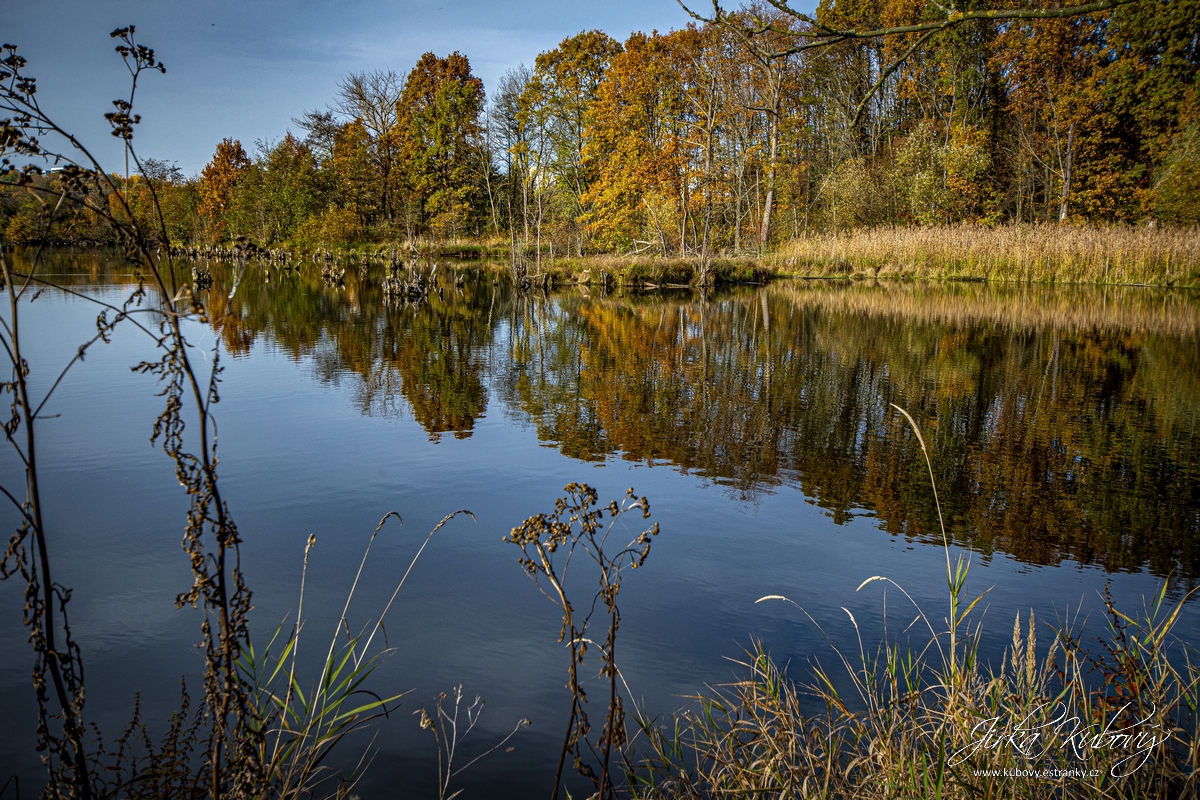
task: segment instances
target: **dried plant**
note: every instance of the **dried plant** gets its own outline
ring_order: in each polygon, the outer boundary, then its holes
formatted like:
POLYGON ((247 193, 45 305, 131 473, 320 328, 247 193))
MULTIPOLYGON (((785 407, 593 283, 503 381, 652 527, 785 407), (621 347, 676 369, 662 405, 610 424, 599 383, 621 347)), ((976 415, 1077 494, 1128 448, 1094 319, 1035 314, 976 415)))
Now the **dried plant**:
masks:
POLYGON ((615 748, 618 752, 627 742, 623 701, 617 690, 618 671, 615 659, 615 641, 621 618, 617 603, 624 567, 639 568, 648 556, 652 539, 660 530, 657 523, 637 535, 614 554, 605 551, 610 535, 622 516, 638 508, 643 519, 650 517, 649 503, 645 497, 637 497, 631 487, 620 504, 615 499, 606 507, 596 507, 598 492, 587 484, 571 483, 564 488, 567 495, 556 500, 553 513, 531 516, 504 539, 522 549, 521 564, 542 593, 558 607, 563 617, 558 640, 567 642, 570 655, 568 687, 572 696, 567 728, 559 758, 552 797, 557 799, 567 755, 572 755, 575 770, 592 781, 600 798, 616 796, 611 758, 615 748), (594 742, 588 738, 591 729, 587 711, 587 702, 581 671, 589 644, 595 644, 587 635, 589 624, 600 602, 607 616, 608 634, 600 647, 601 663, 600 677, 608 682, 607 714, 602 731, 594 742), (570 564, 578 549, 599 567, 599 586, 585 614, 578 612, 568 597, 567 583, 570 564), (585 756, 597 763, 599 774, 585 756))
POLYGON ((1200 239, 1195 228, 1156 228, 1137 226, 1002 225, 1004 226, 961 225, 860 228, 848 232, 813 235, 791 241, 779 256, 800 274, 871 277, 963 278, 1026 282, 1129 284, 1195 286, 1200 280, 1200 239))
MULTIPOLYGON (((305 687, 296 669, 303 624, 303 589, 313 537, 305 548, 300 610, 280 651, 282 625, 261 652, 254 649, 247 627, 252 598, 239 561, 240 534, 220 491, 213 406, 218 403, 221 368, 216 350, 208 376, 198 374, 182 324, 187 317, 210 321, 200 291, 211 287, 211 275, 204 269, 183 270, 174 258, 188 255, 170 247, 152 181, 148 183, 153 203, 150 217, 130 205, 130 164, 145 173, 131 141, 140 118, 133 112, 138 82, 144 71, 166 72, 152 49, 136 43, 134 26, 112 32, 131 77, 131 92, 105 117, 125 146, 125 178, 105 171, 82 143, 60 127, 38 106, 35 79, 24 74, 25 61, 7 44, 0 77, 0 109, 11 115, 2 122, 0 174, 38 199, 43 209, 41 224, 48 229, 56 214, 86 214, 110 226, 135 274, 135 288, 119 306, 58 285, 39 273, 44 249, 38 248, 26 273, 17 272, 0 247, 0 275, 10 299, 9 320, 0 320, 0 337, 12 364, 12 380, 0 384, 13 398, 5 435, 25 466, 26 490, 22 501, 0 486, 22 515, 0 565, 0 578, 20 576, 26 583, 25 621, 35 653, 34 684, 39 711, 38 744, 48 771, 47 798, 210 796, 238 798, 348 796, 365 766, 366 756, 349 775, 334 774, 323 762, 344 736, 387 714, 398 696, 380 697, 364 685, 388 652, 383 622, 411 570, 435 533, 464 510, 448 515, 429 533, 376 621, 353 636, 346 616, 370 551, 369 543, 315 682, 305 687), (185 688, 164 737, 155 745, 136 700, 132 719, 108 750, 96 726, 85 723, 82 655, 65 616, 71 591, 51 579, 50 541, 43 521, 34 441, 38 414, 68 372, 96 342, 107 342, 114 328, 125 321, 153 339, 159 356, 132 369, 158 378, 165 407, 154 423, 151 441, 161 444, 190 500, 182 545, 191 565, 193 585, 176 597, 176 605, 202 608, 203 694, 195 704, 185 688), (20 337, 20 305, 48 286, 101 306, 94 336, 82 344, 43 398, 31 399, 20 337), (65 165, 48 181, 34 161, 65 165), (42 141, 47 135, 65 144, 59 152, 42 141), (371 648, 382 632, 384 648, 371 648), (17 168, 13 157, 30 161, 17 168)), ((230 250, 205 254, 230 260, 244 271, 247 259, 287 260, 242 238, 230 250)), ((371 544, 389 518, 379 521, 371 544)))
POLYGON ((433 733, 437 746, 438 784, 438 800, 452 800, 464 790, 450 791, 450 783, 452 779, 485 757, 502 747, 522 728, 531 724, 528 719, 520 719, 513 730, 489 749, 460 767, 455 768, 454 761, 460 747, 478 723, 485 704, 478 694, 470 704, 463 706, 462 684, 452 689, 453 705, 450 711, 446 709, 445 702, 448 696, 443 691, 435 700, 435 711, 432 716, 424 707, 413 713, 419 714, 421 727, 433 733))
POLYGON ((10 316, 4 332, 6 350, 13 366, 13 380, 3 386, 13 396, 13 415, 4 429, 27 470, 24 502, 5 492, 22 513, 22 522, 6 549, 2 577, 20 574, 26 583, 26 623, 35 652, 34 683, 39 709, 38 745, 51 776, 46 796, 90 798, 123 789, 89 766, 104 750, 89 754, 85 737, 82 655, 71 637, 65 609, 71 592, 51 579, 50 547, 38 489, 35 438, 37 415, 64 376, 96 341, 107 341, 115 325, 128 321, 153 339, 160 357, 134 369, 158 377, 166 405, 154 425, 152 441, 160 442, 191 502, 182 544, 192 566, 193 587, 177 596, 177 604, 203 607, 204 692, 199 708, 206 717, 201 760, 212 797, 253 795, 262 777, 249 687, 235 665, 247 640, 247 615, 252 603, 240 566, 238 530, 220 493, 212 406, 218 402, 219 365, 205 378, 196 371, 181 322, 191 314, 205 319, 205 308, 160 243, 167 240, 152 182, 153 215, 136 214, 129 195, 129 164, 145 172, 132 143, 139 116, 133 112, 139 80, 146 71, 166 72, 152 49, 136 43, 133 25, 111 32, 131 79, 130 93, 106 117, 126 153, 126 178, 105 171, 91 151, 44 112, 38 102, 36 80, 23 72, 26 64, 14 45, 5 45, 0 76, 0 112, 10 115, 2 121, 0 174, 39 200, 45 226, 59 213, 83 214, 102 221, 112 229, 136 275, 137 286, 120 306, 57 287, 100 306, 95 336, 79 348, 46 395, 36 403, 30 398, 26 380, 30 368, 20 349, 19 304, 28 294, 55 284, 39 273, 42 251, 40 247, 27 274, 16 273, 1 252, 0 268, 10 297, 10 316), (37 161, 61 166, 53 181, 42 180, 37 161), (185 416, 195 418, 194 444, 185 444, 185 416), (54 150, 46 138, 63 146, 54 150), (18 168, 13 158, 27 161, 18 168))

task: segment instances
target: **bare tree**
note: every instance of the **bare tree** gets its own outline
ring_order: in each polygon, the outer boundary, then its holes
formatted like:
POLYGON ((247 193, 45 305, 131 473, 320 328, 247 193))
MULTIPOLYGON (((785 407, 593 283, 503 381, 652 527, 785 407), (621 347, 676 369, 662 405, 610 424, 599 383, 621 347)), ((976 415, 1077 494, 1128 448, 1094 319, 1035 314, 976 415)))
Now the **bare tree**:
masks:
POLYGON ((523 112, 522 98, 533 75, 528 67, 522 64, 507 71, 502 75, 488 112, 489 120, 505 184, 503 201, 507 210, 511 252, 514 266, 521 260, 529 239, 529 195, 531 127, 527 114, 523 112), (523 230, 522 246, 518 252, 516 233, 518 226, 523 230))
POLYGON ((371 72, 351 73, 339 83, 333 111, 361 123, 371 138, 373 150, 372 158, 380 184, 379 188, 381 209, 388 222, 394 221, 395 213, 392 186, 398 143, 396 127, 398 121, 397 104, 400 99, 403 85, 402 79, 393 70, 376 70, 371 72))
MULTIPOLYGON (((523 184, 527 165, 527 130, 520 114, 520 97, 530 79, 531 74, 529 68, 522 64, 506 71, 499 80, 497 89, 486 111, 489 151, 493 157, 493 165, 502 178, 502 193, 497 202, 502 206, 510 233, 515 236, 518 210, 521 206, 519 185, 523 184)), ((512 250, 515 254, 515 238, 512 250)))
POLYGON ((340 127, 333 111, 304 111, 303 116, 293 118, 292 122, 306 132, 304 140, 316 157, 319 163, 323 163, 332 158, 337 133, 340 127))

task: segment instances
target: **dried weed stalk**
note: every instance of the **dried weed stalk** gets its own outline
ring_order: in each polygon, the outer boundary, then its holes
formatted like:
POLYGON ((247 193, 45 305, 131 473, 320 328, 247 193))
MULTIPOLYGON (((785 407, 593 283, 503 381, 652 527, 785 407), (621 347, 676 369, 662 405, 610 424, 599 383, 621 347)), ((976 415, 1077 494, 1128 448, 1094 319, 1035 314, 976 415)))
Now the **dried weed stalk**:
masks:
POLYGON ((478 694, 470 704, 463 705, 463 689, 461 684, 452 690, 453 706, 448 710, 446 706, 447 694, 442 691, 435 700, 435 711, 432 715, 424 708, 417 710, 421 728, 432 731, 437 745, 438 791, 438 800, 452 800, 461 794, 463 790, 450 791, 450 784, 452 779, 485 757, 501 748, 522 728, 531 724, 529 719, 520 719, 511 732, 485 752, 456 768, 454 762, 459 750, 480 719, 485 703, 478 694))
MULTIPOLYGON (((57 214, 73 213, 104 221, 115 234, 137 277, 137 287, 120 307, 71 291, 101 307, 94 338, 83 344, 44 397, 34 402, 28 391, 29 364, 22 355, 18 304, 53 283, 39 274, 43 254, 40 247, 27 274, 18 274, 0 252, 0 268, 10 300, 10 314, 2 333, 14 376, 0 388, 12 395, 12 415, 5 425, 6 437, 24 463, 26 478, 24 501, 3 490, 21 512, 21 523, 6 549, 2 577, 20 575, 26 582, 25 621, 35 653, 34 683, 39 709, 38 745, 51 775, 46 796, 90 798, 147 785, 143 771, 95 770, 89 764, 104 753, 99 744, 91 754, 85 740, 83 666, 79 649, 71 638, 65 610, 71 592, 51 579, 50 548, 39 495, 35 440, 37 415, 66 373, 96 341, 107 341, 115 325, 128 321, 153 339, 161 356, 134 369, 156 376, 163 386, 164 410, 155 423, 152 440, 162 443, 191 502, 183 542, 193 570, 193 587, 177 596, 177 604, 203 607, 204 694, 197 712, 205 714, 205 744, 198 756, 207 774, 206 788, 212 798, 252 796, 262 777, 248 686, 235 665, 247 640, 246 616, 252 602, 240 568, 238 531, 219 490, 213 405, 218 401, 219 366, 203 379, 194 367, 181 323, 190 315, 204 316, 205 308, 160 244, 167 241, 152 181, 153 215, 136 214, 129 196, 130 165, 144 173, 131 141, 139 118, 133 111, 139 79, 147 71, 166 72, 151 49, 136 43, 133 25, 111 33, 131 78, 129 97, 114 101, 115 111, 106 114, 114 135, 125 143, 126 178, 105 171, 86 147, 45 113, 38 102, 36 80, 23 72, 26 63, 13 45, 4 45, 0 77, 0 149, 0 176, 36 196, 42 207, 41 224, 47 226, 57 214), (194 420, 196 442, 189 448, 184 442, 185 416, 194 420), (37 162, 60 165, 53 180, 45 180, 37 162), (44 143, 47 137, 63 146, 59 151, 44 143)), ((191 752, 174 752, 175 759, 190 764, 191 752)), ((135 725, 117 751, 124 753, 135 725)))
POLYGON ((552 797, 557 799, 567 755, 572 755, 575 770, 592 781, 600 798, 616 796, 611 760, 614 749, 619 752, 627 742, 623 702, 617 690, 618 671, 615 659, 615 641, 620 622, 617 600, 625 567, 639 568, 649 555, 651 540, 660 531, 657 523, 636 536, 612 555, 605 550, 614 527, 624 515, 638 508, 643 519, 650 517, 649 503, 645 497, 637 497, 631 487, 620 504, 614 499, 607 507, 596 507, 598 492, 587 484, 571 483, 564 488, 567 496, 557 499, 553 513, 531 516, 504 538, 522 549, 521 564, 542 593, 558 607, 563 617, 558 641, 567 641, 570 653, 568 686, 572 696, 567 728, 558 763, 552 797), (589 644, 595 644, 587 635, 589 624, 600 602, 608 619, 607 635, 600 649, 602 665, 599 676, 607 681, 607 713, 602 732, 595 742, 588 738, 591 729, 587 711, 587 699, 580 672, 589 644), (587 555, 599 569, 599 586, 585 614, 578 612, 569 599, 567 585, 569 566, 577 550, 587 555), (597 763, 599 775, 585 757, 597 763))

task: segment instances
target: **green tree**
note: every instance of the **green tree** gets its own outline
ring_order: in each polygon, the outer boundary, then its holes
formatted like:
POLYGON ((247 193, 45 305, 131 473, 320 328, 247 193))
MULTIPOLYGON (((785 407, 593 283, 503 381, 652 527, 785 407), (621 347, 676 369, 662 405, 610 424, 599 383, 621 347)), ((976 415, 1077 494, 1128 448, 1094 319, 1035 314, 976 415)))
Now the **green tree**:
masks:
POLYGON ((1080 142, 1079 198, 1084 215, 1101 218, 1136 219, 1154 211, 1154 175, 1188 123, 1184 113, 1195 97, 1200 58, 1200 0, 1144 0, 1115 10, 1106 29, 1106 62, 1093 73, 1082 93, 1089 125, 1080 142))
POLYGON ((283 241, 291 237, 298 225, 319 207, 316 160, 309 146, 296 138, 289 131, 281 142, 264 155, 265 177, 263 189, 269 203, 270 213, 271 241, 283 241))
POLYGON ((333 175, 337 196, 345 207, 353 209, 362 224, 366 224, 378 215, 380 199, 382 193, 378 185, 379 178, 372 162, 370 134, 361 121, 355 120, 341 126, 335 135, 328 167, 333 175))
POLYGON ((435 233, 455 237, 478 219, 484 193, 481 189, 481 170, 490 167, 490 158, 483 152, 481 115, 485 100, 482 82, 472 75, 467 57, 456 51, 443 59, 426 52, 407 77, 396 106, 398 136, 404 167, 405 186, 412 207, 435 233))
POLYGON ((1162 164, 1161 171, 1155 186, 1156 214, 1169 223, 1200 225, 1200 122, 1192 122, 1177 139, 1171 151, 1162 164))
MULTIPOLYGON (((395 221, 397 211, 395 197, 399 177, 396 173, 398 154, 397 124, 398 118, 397 102, 401 95, 400 77, 390 70, 372 72, 352 73, 339 84, 334 110, 358 126, 355 132, 361 151, 361 162, 369 167, 374 191, 377 198, 375 207, 386 222, 391 223, 395 221)), ((311 132, 325 138, 330 134, 325 120, 309 118, 311 132)))
MULTIPOLYGON (((598 30, 591 30, 564 39, 557 48, 537 55, 532 76, 522 98, 522 107, 526 114, 537 119, 535 126, 543 130, 547 139, 545 164, 541 165, 552 172, 555 186, 561 193, 562 217, 573 224, 585 211, 582 199, 594 177, 594 170, 586 168, 583 154, 589 109, 596 100, 598 89, 611 62, 623 49, 618 41, 598 30)), ((583 240, 579 237, 579 249, 583 249, 583 240)))

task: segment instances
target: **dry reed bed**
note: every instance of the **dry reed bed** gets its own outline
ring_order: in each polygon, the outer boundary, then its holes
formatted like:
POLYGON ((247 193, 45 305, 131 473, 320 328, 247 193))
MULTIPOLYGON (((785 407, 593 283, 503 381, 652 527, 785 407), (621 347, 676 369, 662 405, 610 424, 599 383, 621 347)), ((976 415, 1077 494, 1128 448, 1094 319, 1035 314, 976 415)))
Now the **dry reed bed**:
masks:
POLYGON ((1012 281, 1170 285, 1200 285, 1200 228, 1152 228, 1144 226, 1087 227, 1068 225, 1009 225, 1003 226, 961 225, 949 226, 858 229, 848 232, 815 235, 790 242, 779 255, 787 265, 803 274, 876 274, 880 276, 929 278, 942 277, 964 277, 1012 281))
POLYGON ((1103 290, 1019 286, 1007 287, 973 284, 955 285, 889 282, 885 284, 834 286, 822 283, 792 283, 775 288, 799 308, 815 308, 834 313, 852 313, 929 324, 971 325, 983 322, 1018 330, 1110 330, 1151 333, 1180 337, 1196 335, 1200 327, 1200 294, 1172 292, 1136 287, 1110 287, 1103 290))

